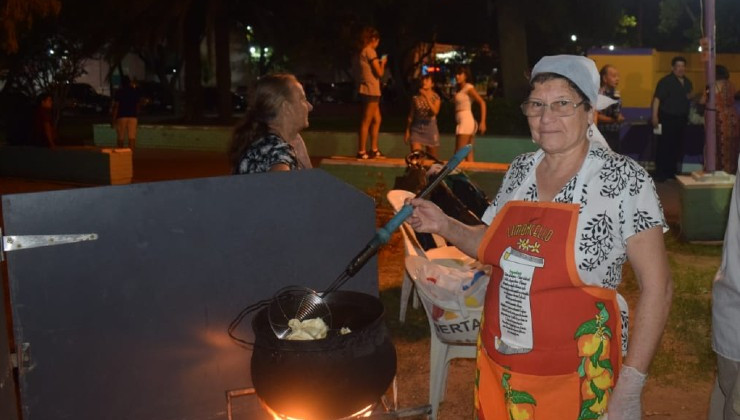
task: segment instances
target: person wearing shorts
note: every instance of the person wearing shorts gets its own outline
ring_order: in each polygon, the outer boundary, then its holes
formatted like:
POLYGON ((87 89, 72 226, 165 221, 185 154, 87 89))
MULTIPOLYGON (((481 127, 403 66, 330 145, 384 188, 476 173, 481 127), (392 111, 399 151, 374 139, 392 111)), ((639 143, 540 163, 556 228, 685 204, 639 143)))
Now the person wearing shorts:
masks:
MULTIPOLYGON (((456 151, 469 144, 473 143, 475 133, 485 134, 486 128, 486 104, 473 85, 469 82, 472 78, 468 66, 459 66, 455 75, 457 90, 454 96, 456 121, 457 122, 456 133, 456 151), (481 118, 479 124, 475 119, 472 110, 472 102, 474 101, 479 105, 481 118)), ((474 161, 472 149, 465 159, 468 161, 474 161)))
POLYGON ((117 147, 124 148, 125 140, 128 139, 128 147, 134 150, 136 143, 137 125, 138 121, 137 119, 140 103, 140 96, 138 90, 132 86, 131 82, 128 76, 123 76, 121 80, 121 88, 116 92, 111 110, 112 118, 112 125, 116 128, 117 136, 117 147))
POLYGON ((358 136, 358 150, 357 159, 380 158, 384 157, 378 147, 378 137, 381 120, 380 103, 381 90, 380 85, 380 78, 383 76, 388 57, 379 58, 376 51, 380 41, 378 30, 372 27, 365 27, 361 33, 359 45, 360 51, 357 57, 357 64, 359 83, 358 91, 361 102, 361 121, 358 136), (371 151, 366 150, 368 135, 371 141, 371 151))

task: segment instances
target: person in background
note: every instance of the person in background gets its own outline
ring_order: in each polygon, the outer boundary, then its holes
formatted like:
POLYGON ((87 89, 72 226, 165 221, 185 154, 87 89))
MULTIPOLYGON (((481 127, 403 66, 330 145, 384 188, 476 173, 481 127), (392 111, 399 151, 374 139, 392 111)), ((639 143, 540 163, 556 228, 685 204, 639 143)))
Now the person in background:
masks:
POLYGON ((112 126, 116 127, 117 137, 117 147, 123 148, 127 138, 128 140, 128 147, 133 150, 136 146, 136 142, 138 118, 141 98, 139 91, 133 86, 128 76, 122 76, 121 81, 121 86, 114 96, 111 112, 112 120, 112 126))
POLYGON ((239 122, 235 128, 229 150, 229 156, 233 174, 244 174, 283 171, 312 168, 300 131, 309 126, 308 116, 313 107, 306 97, 302 86, 292 74, 276 74, 264 76, 258 80, 252 94, 243 120, 239 122))
MULTIPOLYGON (((721 265, 715 277, 712 290, 712 347, 717 357, 717 375, 711 399, 708 420, 740 420, 740 177, 736 177, 731 199, 723 250, 721 265)), ((735 164, 740 165, 740 160, 735 164)))
POLYGON ((43 147, 56 148, 57 132, 54 126, 52 108, 53 110, 53 101, 52 96, 48 93, 43 93, 38 96, 36 110, 35 108, 32 124, 32 144, 43 147))
MULTIPOLYGON (((456 151, 469 144, 473 143, 475 133, 485 134, 486 130, 486 105, 484 101, 470 82, 472 82, 472 78, 470 70, 467 66, 459 66, 455 74, 456 86, 456 92, 454 96, 455 112, 457 125, 456 130, 456 151), (479 105, 480 111, 480 123, 475 120, 472 110, 472 102, 474 101, 479 105)), ((468 161, 474 161, 474 156, 472 149, 465 159, 468 161)))
POLYGON ((384 73, 388 56, 378 57, 376 50, 380 41, 379 33, 374 27, 365 27, 361 33, 359 43, 359 52, 357 56, 358 79, 359 85, 358 90, 361 102, 361 121, 359 130, 357 159, 384 158, 378 147, 378 138, 381 121, 380 103, 381 91, 380 81, 384 73), (368 134, 371 141, 371 149, 368 154, 366 149, 368 134))
POLYGON ((620 94, 617 89, 619 82, 619 72, 614 66, 607 64, 601 68, 600 73, 601 87, 599 93, 615 101, 613 104, 602 110, 597 112, 597 126, 608 144, 613 151, 620 153, 620 130, 624 117, 621 112, 622 103, 620 94))
POLYGON ((520 155, 512 162, 495 199, 481 218, 486 225, 468 226, 445 215, 435 204, 423 199, 409 200, 414 209, 408 222, 415 231, 440 234, 465 253, 493 267, 484 305, 477 361, 475 410, 480 419, 533 418, 540 420, 574 420, 586 418, 641 419, 641 396, 650 364, 659 344, 671 304, 672 282, 662 234, 668 229, 655 187, 646 171, 631 158, 612 152, 588 133, 594 129, 594 105, 604 101, 598 97, 599 77, 594 61, 582 56, 564 55, 543 57, 532 70, 529 97, 520 105, 539 151, 520 155), (616 290, 622 280, 622 265, 629 260, 641 289, 634 316, 627 316, 628 307, 616 290), (627 347, 627 320, 634 320, 627 347))
MULTIPOLYGON (((740 149, 740 124, 738 120, 738 115, 734 106, 736 90, 729 79, 730 75, 728 70, 725 66, 716 65, 716 78, 715 87, 716 99, 715 103, 716 109, 716 170, 722 170, 730 174, 736 174, 737 170, 737 162, 740 149)), ((700 104, 705 105, 708 99, 708 93, 706 90, 700 100, 700 104)))
POLYGON ((685 76, 686 70, 686 58, 677 56, 672 59, 672 72, 659 80, 655 90, 652 105, 652 123, 658 135, 655 163, 655 181, 662 182, 673 177, 680 172, 683 160, 684 150, 684 134, 688 119, 690 107, 690 97, 693 87, 691 81, 685 76))
POLYGON ((433 91, 433 80, 431 74, 422 75, 419 81, 419 89, 417 95, 412 97, 411 105, 407 121, 407 126, 404 138, 405 143, 411 145, 411 151, 422 150, 422 145, 426 150, 424 152, 438 158, 439 134, 436 117, 440 109, 441 102, 439 96, 433 91))

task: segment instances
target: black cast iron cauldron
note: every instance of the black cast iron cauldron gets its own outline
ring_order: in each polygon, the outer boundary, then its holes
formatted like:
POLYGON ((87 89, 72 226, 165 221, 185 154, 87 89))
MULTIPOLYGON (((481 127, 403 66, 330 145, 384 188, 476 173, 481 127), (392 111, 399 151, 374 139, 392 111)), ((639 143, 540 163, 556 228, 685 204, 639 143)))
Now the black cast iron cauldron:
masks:
POLYGON ((252 322, 255 340, 251 362, 252 381, 257 395, 273 410, 280 414, 296 418, 326 420, 349 416, 378 401, 389 386, 396 372, 396 353, 388 331, 383 321, 384 308, 379 299, 364 293, 349 291, 334 291, 325 297, 332 315, 331 331, 326 339, 309 341, 282 340, 277 338, 270 325, 266 308, 257 313, 252 322), (337 331, 344 326, 350 328, 351 333, 342 336, 337 331))

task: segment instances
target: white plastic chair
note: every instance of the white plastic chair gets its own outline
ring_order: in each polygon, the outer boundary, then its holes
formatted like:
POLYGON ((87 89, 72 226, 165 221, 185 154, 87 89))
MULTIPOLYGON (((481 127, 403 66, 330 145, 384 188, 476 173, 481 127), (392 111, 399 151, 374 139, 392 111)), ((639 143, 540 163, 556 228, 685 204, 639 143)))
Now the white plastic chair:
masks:
MULTIPOLYGON (((446 309, 456 310, 460 308, 446 307, 445 303, 439 302, 422 287, 417 284, 416 290, 420 297, 428 319, 431 331, 430 344, 430 372, 429 401, 432 408, 431 420, 437 420, 439 404, 444 398, 450 360, 458 358, 476 358, 477 350, 477 331, 472 331, 464 341, 447 341, 447 337, 436 328, 432 315, 434 306, 446 309)), ((419 263, 418 256, 407 256, 406 261, 406 268, 407 274, 416 284, 420 281, 416 275, 419 263)), ((476 318, 479 322, 482 314, 482 308, 468 308, 467 321, 476 318)), ((436 257, 429 260, 434 261, 436 257)))
MULTIPOLYGON (((407 223, 403 223, 400 229, 404 240, 404 248, 406 256, 426 256, 428 252, 425 252, 417 240, 413 231, 407 223)), ((402 283, 400 307, 399 320, 403 323, 405 319, 409 298, 411 296, 414 286, 406 271, 404 271, 404 277, 402 283)), ((403 206, 407 198, 413 198, 415 194, 405 190, 390 190, 387 194, 387 199, 393 208, 397 213, 403 206)), ((462 253, 454 247, 448 247, 443 239, 437 235, 432 235, 436 244, 441 248, 434 249, 429 251, 434 251, 438 258, 454 258, 462 253)), ((419 305, 418 296, 414 293, 413 298, 413 307, 418 309, 419 305)))

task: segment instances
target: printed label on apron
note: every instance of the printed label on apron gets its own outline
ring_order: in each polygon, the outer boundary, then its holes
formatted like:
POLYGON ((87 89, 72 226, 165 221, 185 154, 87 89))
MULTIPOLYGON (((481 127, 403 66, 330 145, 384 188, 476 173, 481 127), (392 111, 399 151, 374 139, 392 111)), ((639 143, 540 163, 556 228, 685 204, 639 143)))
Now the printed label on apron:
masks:
POLYGON ((495 344, 496 350, 503 354, 515 354, 526 353, 532 350, 533 346, 532 317, 530 298, 530 291, 534 269, 544 267, 544 258, 527 255, 508 246, 500 260, 500 266, 504 272, 500 285, 499 317, 500 321, 501 338, 495 336, 495 344))

